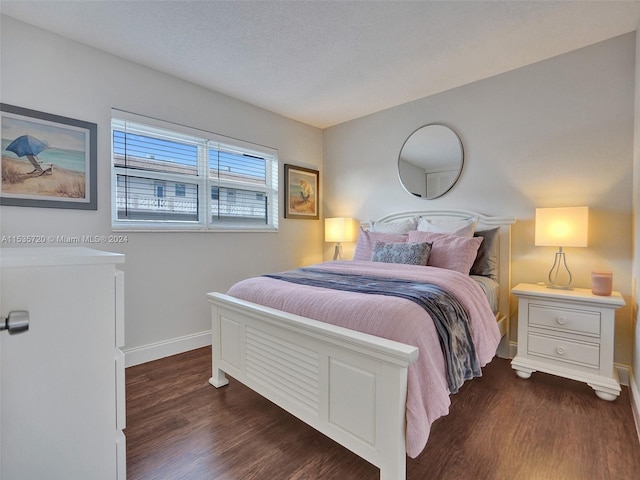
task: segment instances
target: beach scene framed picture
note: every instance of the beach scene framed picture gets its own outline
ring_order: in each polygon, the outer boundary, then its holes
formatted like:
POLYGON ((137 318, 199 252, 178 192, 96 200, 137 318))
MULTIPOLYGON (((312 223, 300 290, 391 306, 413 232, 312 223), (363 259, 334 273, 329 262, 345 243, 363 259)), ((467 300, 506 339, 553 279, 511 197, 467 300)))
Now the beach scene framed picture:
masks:
POLYGON ((285 188, 284 197, 285 205, 284 218, 311 219, 319 219, 319 172, 316 170, 284 164, 285 188))
POLYGON ((0 190, 0 205, 74 209, 97 210, 97 124, 0 103, 2 152, 1 157, 2 180, 0 190))

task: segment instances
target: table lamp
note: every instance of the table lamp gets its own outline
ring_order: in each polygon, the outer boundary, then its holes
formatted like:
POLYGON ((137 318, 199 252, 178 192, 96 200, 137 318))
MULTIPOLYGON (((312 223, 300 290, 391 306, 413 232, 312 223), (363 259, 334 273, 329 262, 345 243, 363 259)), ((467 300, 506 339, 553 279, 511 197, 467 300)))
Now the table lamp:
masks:
POLYGON ((571 289, 572 276, 567 266, 566 259, 563 247, 586 247, 588 238, 588 207, 566 207, 564 208, 536 208, 535 225, 535 246, 554 246, 559 248, 555 255, 554 262, 548 276, 549 281, 548 288, 571 289))
POLYGON ((325 218, 325 242, 336 242, 334 253, 333 260, 342 259, 342 242, 348 242, 355 241, 357 237, 357 231, 358 223, 355 219, 349 218, 325 218))

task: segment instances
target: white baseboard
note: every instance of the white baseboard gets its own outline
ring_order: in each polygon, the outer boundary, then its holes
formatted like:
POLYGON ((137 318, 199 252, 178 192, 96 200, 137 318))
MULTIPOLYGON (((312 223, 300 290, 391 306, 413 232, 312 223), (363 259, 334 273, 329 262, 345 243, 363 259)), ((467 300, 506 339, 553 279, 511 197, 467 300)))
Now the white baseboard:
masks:
POLYGON ((125 367, 137 365, 195 349, 211 345, 211 330, 206 331, 181 337, 171 339, 164 341, 123 350, 125 357, 125 367))
POLYGON ((629 385, 631 406, 635 424, 639 440, 640 438, 640 392, 638 389, 638 387, 633 375, 633 371, 631 371, 629 377, 629 385))
POLYGON ((617 372, 620 384, 626 386, 630 387, 630 366, 622 364, 615 363, 614 366, 617 372))

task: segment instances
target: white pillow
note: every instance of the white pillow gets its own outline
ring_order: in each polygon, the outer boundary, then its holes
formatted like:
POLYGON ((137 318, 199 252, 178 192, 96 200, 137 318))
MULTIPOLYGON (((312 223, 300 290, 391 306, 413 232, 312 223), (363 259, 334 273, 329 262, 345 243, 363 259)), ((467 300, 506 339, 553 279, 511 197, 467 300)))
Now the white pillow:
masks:
POLYGON ((380 223, 372 220, 370 223, 370 232, 383 233, 405 234, 411 231, 416 230, 418 222, 417 216, 413 218, 407 219, 400 222, 388 223, 380 223))
POLYGON ((444 220, 435 222, 420 216, 416 230, 421 231, 435 233, 442 233, 460 236, 468 238, 472 238, 474 234, 476 223, 477 225, 478 219, 476 218, 470 218, 462 220, 444 220))

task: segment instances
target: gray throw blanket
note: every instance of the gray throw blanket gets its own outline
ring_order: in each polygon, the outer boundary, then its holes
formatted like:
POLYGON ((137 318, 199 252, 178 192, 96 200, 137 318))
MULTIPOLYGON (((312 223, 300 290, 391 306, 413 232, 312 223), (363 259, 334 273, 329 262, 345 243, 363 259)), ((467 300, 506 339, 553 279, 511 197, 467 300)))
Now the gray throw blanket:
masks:
POLYGON ((412 301, 422 307, 431 317, 437 330, 445 361, 449 389, 451 393, 457 393, 464 381, 482 375, 472 339, 468 314, 462 304, 451 294, 435 285, 409 281, 339 273, 331 273, 311 268, 300 268, 286 272, 264 276, 297 284, 361 293, 392 296, 403 298, 412 301))

